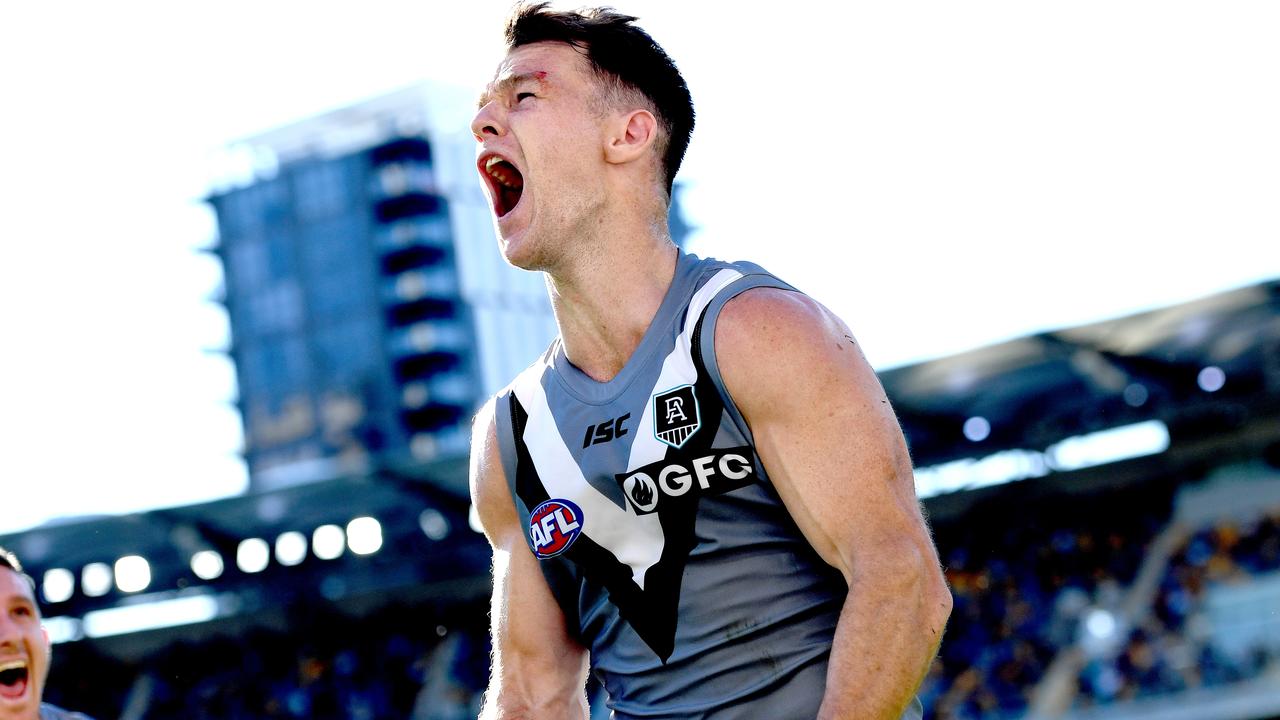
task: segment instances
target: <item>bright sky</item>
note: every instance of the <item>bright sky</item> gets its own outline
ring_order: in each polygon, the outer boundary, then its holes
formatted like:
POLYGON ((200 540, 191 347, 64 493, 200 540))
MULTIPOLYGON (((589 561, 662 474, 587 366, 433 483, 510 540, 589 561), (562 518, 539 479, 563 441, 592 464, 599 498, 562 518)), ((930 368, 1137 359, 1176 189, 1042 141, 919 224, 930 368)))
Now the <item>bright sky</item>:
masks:
MULTIPOLYGON (((1104 319, 1280 276, 1280 3, 1092 0, 1064 3, 1006 0, 762 4, 676 0, 617 0, 668 49, 685 74, 698 107, 698 125, 683 174, 697 254, 758 262, 828 304, 849 322, 877 368, 918 361, 1045 329, 1104 319)), ((0 532, 30 527, 53 517, 120 512, 207 500, 245 489, 232 368, 213 351, 226 345, 226 316, 208 300, 220 280, 218 264, 198 251, 215 237, 210 214, 202 205, 216 155, 228 142, 427 78, 477 87, 495 66, 505 2, 231 2, 200 5, 166 2, 6 3, 0 11, 0 315, 0 479, 0 532)))

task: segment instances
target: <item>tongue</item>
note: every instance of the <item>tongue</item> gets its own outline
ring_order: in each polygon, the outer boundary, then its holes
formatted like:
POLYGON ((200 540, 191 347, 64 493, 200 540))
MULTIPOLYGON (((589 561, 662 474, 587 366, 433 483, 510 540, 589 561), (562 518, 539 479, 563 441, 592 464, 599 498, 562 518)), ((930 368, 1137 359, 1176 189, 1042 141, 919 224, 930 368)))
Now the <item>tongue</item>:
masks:
POLYGON ((501 203, 500 214, 504 216, 512 211, 518 203, 522 193, 522 189, 518 188, 503 187, 500 191, 501 197, 501 203))
POLYGON ((14 682, 5 684, 0 684, 0 697, 7 698, 20 698, 25 694, 27 687, 27 677, 24 675, 17 678, 14 682))

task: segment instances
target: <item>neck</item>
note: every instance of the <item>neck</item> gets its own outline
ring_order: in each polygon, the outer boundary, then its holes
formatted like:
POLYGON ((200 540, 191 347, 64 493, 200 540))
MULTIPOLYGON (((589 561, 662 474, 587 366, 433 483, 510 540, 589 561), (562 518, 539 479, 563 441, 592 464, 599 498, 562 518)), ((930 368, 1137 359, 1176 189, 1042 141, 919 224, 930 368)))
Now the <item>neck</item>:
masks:
POLYGON ((606 382, 618 374, 639 345, 658 310, 673 280, 678 252, 670 240, 666 225, 662 222, 639 228, 635 232, 618 234, 604 241, 598 252, 580 255, 571 267, 547 272, 547 285, 567 359, 595 381, 606 382))

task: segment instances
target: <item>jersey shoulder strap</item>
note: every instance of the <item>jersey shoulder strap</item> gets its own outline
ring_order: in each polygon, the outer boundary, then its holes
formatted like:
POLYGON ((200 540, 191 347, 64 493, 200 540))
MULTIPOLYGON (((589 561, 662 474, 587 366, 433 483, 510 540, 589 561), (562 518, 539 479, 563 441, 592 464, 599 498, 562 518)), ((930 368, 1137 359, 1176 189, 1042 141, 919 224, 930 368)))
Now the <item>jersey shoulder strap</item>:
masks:
POLYGON ((707 305, 698 319, 694 334, 694 352, 699 354, 708 377, 717 389, 733 422, 747 440, 754 446, 754 441, 747 423, 726 389, 718 365, 715 344, 715 328, 720 314, 726 302, 753 288, 766 287, 798 292, 796 288, 766 271, 758 265, 746 262, 736 262, 728 265, 741 272, 741 276, 718 291, 707 305))

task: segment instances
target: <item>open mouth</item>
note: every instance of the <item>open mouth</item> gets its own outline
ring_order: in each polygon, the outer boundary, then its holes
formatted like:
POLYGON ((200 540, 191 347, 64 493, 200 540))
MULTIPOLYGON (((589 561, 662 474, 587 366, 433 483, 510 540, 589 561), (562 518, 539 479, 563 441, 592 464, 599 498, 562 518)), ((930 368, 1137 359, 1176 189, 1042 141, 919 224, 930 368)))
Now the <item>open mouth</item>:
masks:
POLYGON ((24 696, 28 686, 29 671, 25 661, 11 661, 0 665, 0 698, 16 699, 24 696))
POLYGON ((500 218, 511 212, 518 204, 522 195, 523 187, 523 178, 521 173, 513 164, 497 155, 491 155, 481 164, 492 192, 495 213, 500 218))

